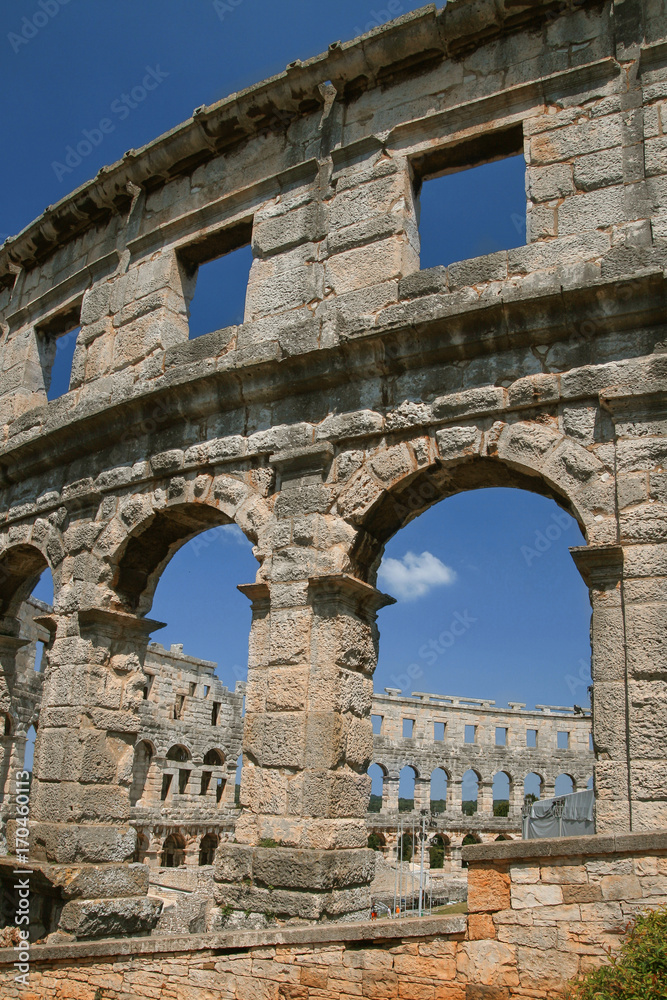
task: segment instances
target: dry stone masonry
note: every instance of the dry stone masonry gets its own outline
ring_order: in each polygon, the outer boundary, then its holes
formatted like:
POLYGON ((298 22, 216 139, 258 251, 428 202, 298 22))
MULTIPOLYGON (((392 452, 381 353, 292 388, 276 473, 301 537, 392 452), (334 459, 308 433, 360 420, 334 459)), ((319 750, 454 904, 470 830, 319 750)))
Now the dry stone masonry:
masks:
POLYGON ((445 849, 445 867, 460 867, 462 848, 467 837, 482 842, 520 837, 526 778, 532 775, 541 799, 555 795, 557 778, 563 775, 570 778, 573 791, 585 789, 592 775, 595 757, 591 745, 591 720, 588 711, 541 705, 530 712, 523 703, 513 703, 505 709, 495 707, 495 702, 415 692, 412 697, 403 697, 396 689, 385 689, 385 693, 373 696, 372 715, 376 725, 373 748, 373 761, 383 773, 382 801, 379 813, 368 813, 368 829, 380 837, 381 850, 391 858, 396 857, 399 819, 409 824, 412 816, 399 813, 399 777, 406 767, 414 776, 414 813, 430 812, 429 846, 440 842, 445 849), (504 775, 509 787, 508 817, 494 816, 494 777, 504 775), (463 777, 471 770, 477 777, 477 807, 473 816, 463 814, 463 777), (432 778, 440 769, 446 776, 446 798, 432 802, 432 778), (413 735, 403 735, 406 722, 413 735))
MULTIPOLYGON (((149 723, 142 697, 150 670, 151 603, 162 570, 181 543, 212 526, 234 523, 253 541, 257 579, 240 584, 252 607, 241 796, 234 841, 217 848, 215 905, 255 922, 335 920, 367 914, 374 855, 366 849, 373 673, 378 653, 377 611, 392 599, 376 590, 376 574, 386 540, 421 511, 461 490, 508 485, 550 496, 578 520, 587 542, 572 554, 590 590, 597 829, 618 858, 667 821, 665 615, 666 538, 665 347, 667 16, 664 0, 451 0, 443 10, 427 6, 221 101, 100 173, 5 244, 0 253, 1 376, 0 581, 3 713, 26 724, 17 703, 24 603, 46 566, 54 575, 55 608, 38 619, 48 636, 31 797, 31 856, 45 919, 70 939, 147 933, 156 925, 161 903, 149 897, 147 867, 131 863, 137 850, 133 765, 149 723), (431 177, 522 152, 526 162, 527 242, 522 248, 420 271, 419 192, 431 177), (188 313, 199 265, 250 242, 254 254, 243 323, 189 341, 188 313), (69 393, 46 401, 57 337, 78 331, 69 393)), ((543 995, 518 972, 507 975, 506 994, 543 995)), ((522 944, 502 943, 503 964, 522 963, 522 944)), ((16 833, 11 794, 6 798, 8 846, 16 833)), ((473 964, 457 959, 457 976, 473 978, 473 964)), ((118 996, 131 996, 123 971, 113 987, 118 996)), ((429 987, 449 975, 439 964, 429 987)), ((35 994, 53 996, 51 981, 35 994)))

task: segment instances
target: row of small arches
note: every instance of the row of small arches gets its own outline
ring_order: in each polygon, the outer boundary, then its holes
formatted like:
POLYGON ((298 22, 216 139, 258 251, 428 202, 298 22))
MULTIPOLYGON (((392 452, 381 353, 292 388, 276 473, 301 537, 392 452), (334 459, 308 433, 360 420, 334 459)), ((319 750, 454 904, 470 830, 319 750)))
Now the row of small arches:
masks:
MULTIPOLYGON (((161 868, 177 868, 185 865, 186 845, 185 838, 177 831, 166 836, 161 846, 159 857, 159 863, 161 868)), ((198 850, 198 866, 213 865, 220 838, 215 833, 207 833, 201 837, 198 850)), ((148 837, 144 834, 139 834, 135 854, 135 861, 145 864, 150 848, 148 837)))
MULTIPOLYGON (((452 780, 452 776, 443 766, 433 769, 429 779, 432 811, 444 811, 446 802, 448 785, 452 780)), ((387 767, 375 762, 369 767, 368 772, 372 780, 371 811, 378 811, 381 807, 385 779, 390 777, 387 767)), ((421 777, 416 767, 406 764, 399 773, 399 803, 414 801, 416 781, 421 777)), ((515 786, 516 779, 506 771, 501 771, 492 776, 494 801, 509 801, 515 786)), ((477 801, 480 783, 484 780, 481 774, 475 768, 469 768, 461 778, 463 802, 477 801)), ((523 780, 524 797, 529 796, 538 799, 544 796, 546 781, 545 776, 537 772, 529 772, 523 780)), ((562 773, 555 777, 554 789, 555 795, 564 795, 577 791, 579 783, 574 775, 562 773)), ((587 787, 592 787, 593 778, 589 777, 587 787)))

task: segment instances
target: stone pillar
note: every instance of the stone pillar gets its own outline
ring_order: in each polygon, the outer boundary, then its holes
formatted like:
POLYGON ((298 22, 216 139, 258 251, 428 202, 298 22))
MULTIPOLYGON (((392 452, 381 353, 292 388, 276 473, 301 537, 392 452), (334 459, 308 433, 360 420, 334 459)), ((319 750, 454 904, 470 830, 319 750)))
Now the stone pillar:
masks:
POLYGON ((446 810, 447 814, 451 816, 462 813, 462 779, 451 777, 447 783, 447 791, 446 810))
POLYGON ((623 549, 620 545, 581 546, 570 550, 577 566, 589 589, 592 608, 591 632, 593 695, 593 735, 596 754, 595 771, 596 797, 596 831, 600 833, 612 831, 618 832, 630 830, 630 749, 628 742, 626 631, 623 589, 623 549))
POLYGON ((521 820, 524 801, 524 786, 522 781, 518 780, 513 780, 510 789, 510 795, 509 816, 517 821, 521 820))
POLYGON ((46 616, 37 620, 52 632, 37 741, 31 804, 31 862, 36 862, 66 899, 57 928, 79 937, 112 936, 150 932, 159 917, 160 903, 147 899, 148 867, 130 864, 136 848, 136 832, 130 824, 130 797, 135 742, 140 726, 139 708, 145 679, 143 661, 150 632, 161 624, 127 614, 97 609, 79 610, 77 617, 46 616))
POLYGON ((493 784, 492 780, 487 780, 481 779, 478 784, 478 791, 477 814, 485 816, 493 816, 493 784))
POLYGON ((242 813, 236 825, 236 844, 221 845, 216 863, 217 901, 258 916, 268 911, 287 917, 314 919, 365 913, 369 904, 369 885, 374 868, 375 854, 367 848, 366 815, 372 779, 366 774, 373 752, 371 717, 372 676, 376 661, 377 630, 375 625, 376 611, 391 600, 371 586, 345 574, 313 578, 303 584, 256 584, 240 588, 253 602, 244 734, 244 761, 241 789, 242 813))
POLYGON ((417 777, 415 781, 414 798, 414 809, 418 812, 423 809, 430 810, 430 778, 417 777))
MULTIPOLYGON (((13 789, 13 770, 23 767, 23 754, 17 759, 17 751, 23 748, 16 745, 21 736, 17 731, 4 736, 4 716, 12 717, 12 692, 16 679, 16 654, 23 647, 29 644, 29 640, 18 638, 21 623, 16 619, 2 618, 0 622, 5 631, 0 636, 0 728, 0 780, 0 802, 11 796, 13 789)), ((25 744, 25 734, 23 734, 23 747, 25 744)))
POLYGON ((392 811, 397 812, 399 805, 399 776, 389 775, 383 780, 383 794, 382 811, 392 811))

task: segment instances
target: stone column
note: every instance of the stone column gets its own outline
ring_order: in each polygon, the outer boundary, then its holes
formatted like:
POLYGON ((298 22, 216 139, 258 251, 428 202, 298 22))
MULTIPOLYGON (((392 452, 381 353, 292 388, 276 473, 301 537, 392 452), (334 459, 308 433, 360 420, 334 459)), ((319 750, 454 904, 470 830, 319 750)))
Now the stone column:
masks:
POLYGON ((415 781, 414 798, 414 809, 419 812, 423 809, 430 810, 430 778, 417 777, 415 781))
POLYGON ((484 816, 493 816, 493 784, 492 780, 487 780, 481 779, 478 784, 478 791, 477 814, 484 816))
POLYGON ((462 810, 462 779, 453 777, 447 781, 447 788, 446 811, 449 816, 461 814, 462 810))
MULTIPOLYGON (((29 644, 29 640, 18 638, 20 626, 18 619, 5 618, 0 619, 0 626, 5 630, 0 635, 0 724, 1 728, 0 733, 0 802, 11 797, 14 777, 12 771, 23 767, 23 758, 22 747, 17 747, 17 742, 21 737, 17 731, 4 736, 4 716, 12 717, 12 693, 16 680, 16 654, 23 647, 29 644), (18 750, 22 751, 20 760, 17 755, 18 750)), ((22 737, 25 746, 25 733, 22 737)))
POLYGON ((66 901, 59 920, 59 929, 79 937, 109 936, 149 932, 159 917, 160 903, 147 899, 148 867, 130 866, 136 847, 136 832, 129 822, 134 746, 140 726, 139 708, 145 679, 143 661, 150 632, 161 624, 127 614, 88 608, 71 617, 55 615, 38 619, 52 634, 37 738, 31 806, 31 861, 37 863, 66 901))
MULTIPOLYGON (((596 794, 596 832, 630 831, 630 749, 628 743, 626 633, 623 588, 623 549, 620 545, 578 546, 570 550, 577 566, 589 589, 592 609, 591 632, 593 695, 593 734, 596 753, 595 772, 596 794)), ((545 790, 546 797, 551 790, 545 790)))
POLYGON ((365 913, 369 904, 368 886, 374 869, 374 852, 367 849, 366 815, 372 779, 366 774, 373 752, 371 717, 372 676, 376 661, 376 611, 392 599, 349 575, 316 576, 303 584, 256 584, 240 588, 252 601, 253 608, 244 735, 244 761, 241 790, 242 813, 236 825, 236 845, 222 845, 216 858, 217 902, 257 915, 270 911, 283 916, 313 919, 365 913))
POLYGON ((510 795, 509 816, 520 821, 524 802, 524 786, 522 781, 518 780, 513 780, 510 789, 510 795))
POLYGON ((383 782, 383 794, 382 811, 392 811, 397 812, 399 805, 399 776, 388 775, 383 782))

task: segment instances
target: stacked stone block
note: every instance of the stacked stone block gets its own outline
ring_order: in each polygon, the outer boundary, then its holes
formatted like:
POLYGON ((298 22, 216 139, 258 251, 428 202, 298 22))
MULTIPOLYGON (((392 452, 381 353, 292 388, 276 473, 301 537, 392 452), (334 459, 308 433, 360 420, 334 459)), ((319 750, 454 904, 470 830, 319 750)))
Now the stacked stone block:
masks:
MULTIPOLYGON (((202 530, 235 521, 253 542, 260 568, 247 590, 253 605, 239 844, 220 870, 222 884, 264 863, 264 849, 288 872, 310 864, 320 884, 287 888, 292 915, 357 913, 367 904, 364 818, 372 740, 368 718, 378 638, 374 618, 384 599, 374 585, 386 541, 421 510, 458 492, 492 485, 531 489, 553 498, 578 519, 587 547, 574 555, 591 592, 598 829, 640 831, 667 823, 667 788, 661 739, 665 681, 660 660, 664 528, 662 399, 665 389, 665 192, 661 156, 665 95, 664 0, 587 0, 566 5, 455 0, 442 9, 424 8, 221 102, 110 167, 46 213, 0 251, 2 465, 1 612, 4 620, 3 670, 11 675, 16 611, 42 568, 51 567, 56 593, 37 747, 34 798, 35 856, 50 863, 125 865, 135 850, 130 801, 132 759, 139 732, 152 598, 162 569, 178 546, 202 530), (416 227, 420 186, 431 177, 523 151, 527 169, 529 220, 525 247, 420 272, 416 227), (188 311, 197 265, 250 241, 255 254, 244 323, 188 341, 188 311), (81 323, 69 393, 46 405, 53 338, 81 323)), ((258 917, 268 909, 263 884, 237 902, 258 917)))

